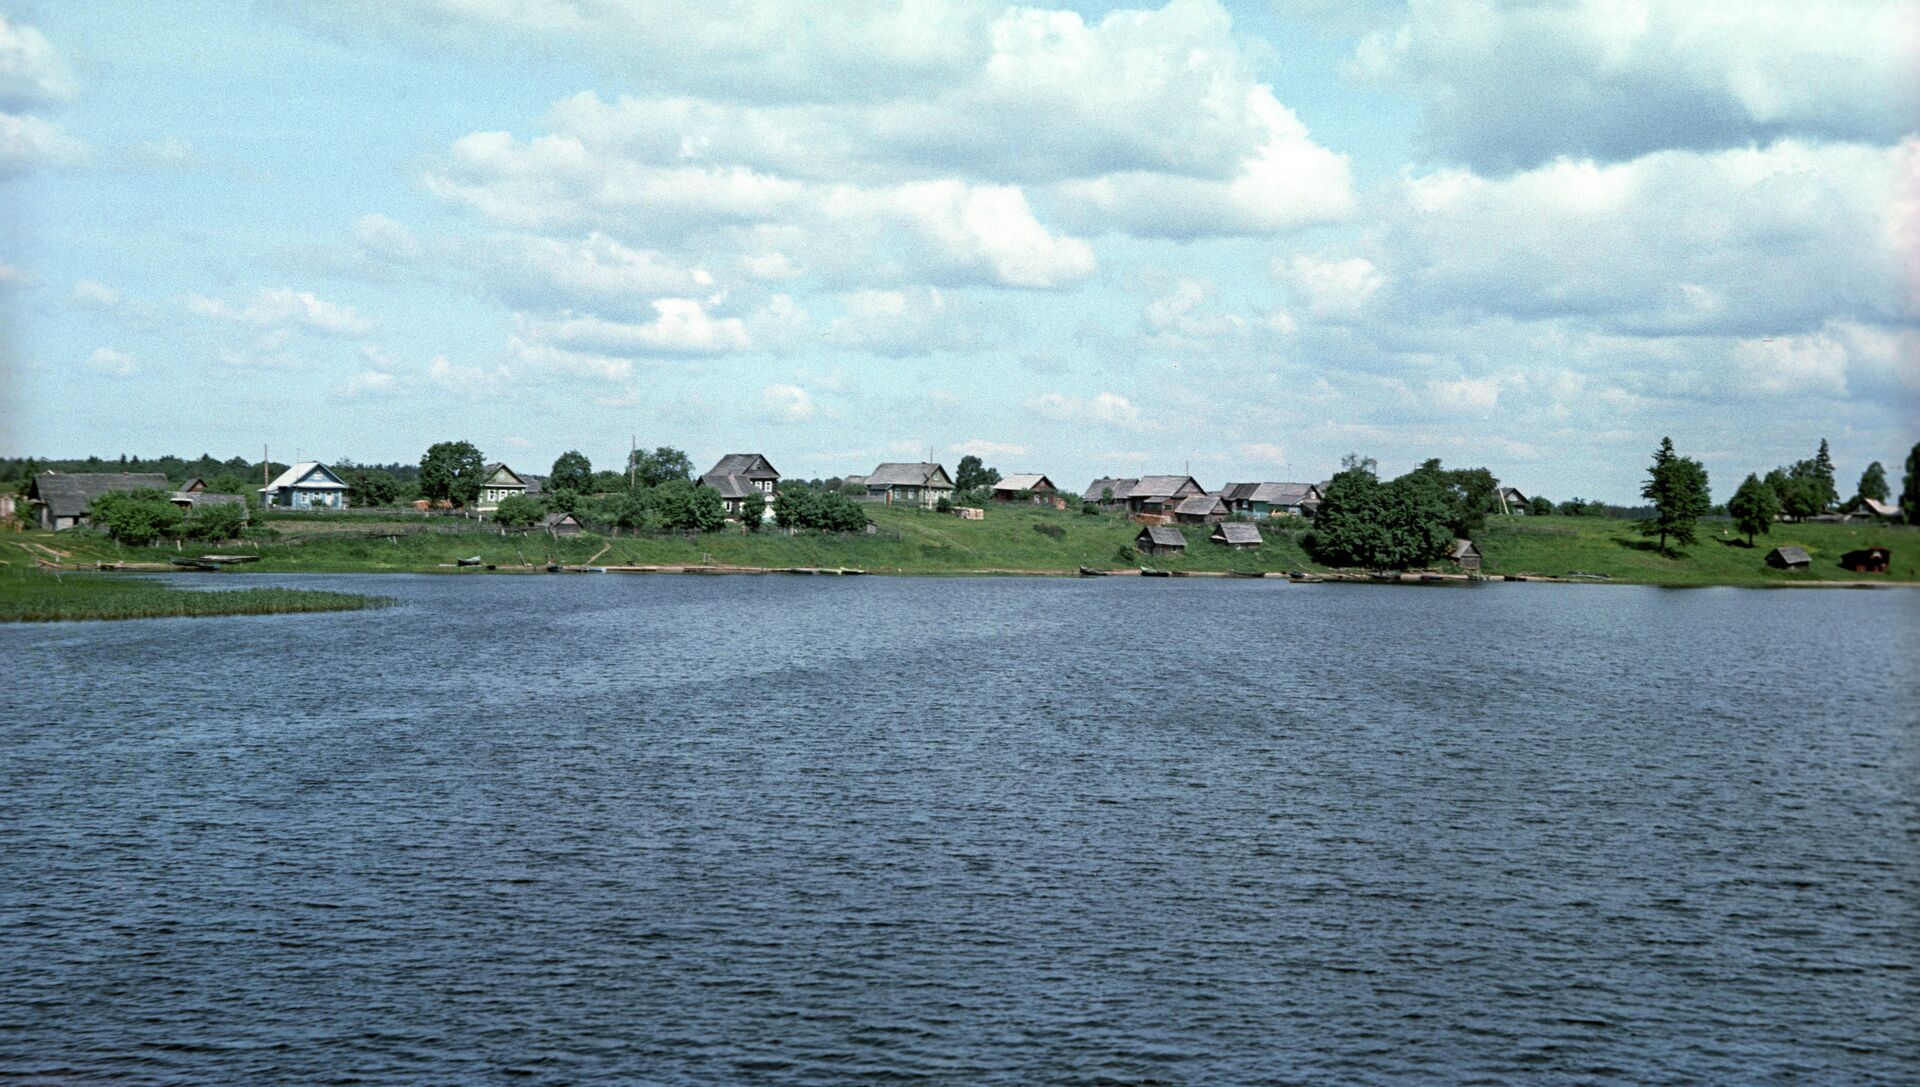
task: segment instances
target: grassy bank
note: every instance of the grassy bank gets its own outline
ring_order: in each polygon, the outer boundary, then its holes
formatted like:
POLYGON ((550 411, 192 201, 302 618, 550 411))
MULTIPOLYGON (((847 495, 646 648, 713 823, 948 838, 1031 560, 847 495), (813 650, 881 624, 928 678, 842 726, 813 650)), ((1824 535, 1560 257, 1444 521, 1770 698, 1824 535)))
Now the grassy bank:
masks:
MULTIPOLYGON (((401 521, 273 522, 278 539, 216 549, 260 556, 242 569, 266 572, 368 572, 445 571, 456 559, 475 556, 504 568, 564 565, 718 565, 752 567, 853 567, 876 573, 951 575, 993 573, 1070 574, 1081 566, 1111 569, 1144 565, 1188 572, 1318 570, 1301 545, 1305 524, 1271 521, 1260 526, 1267 543, 1255 551, 1232 551, 1207 542, 1211 526, 1185 526, 1186 555, 1143 558, 1127 550, 1141 527, 1114 514, 1092 517, 1047 509, 994 507, 981 522, 899 508, 870 507, 878 534, 845 536, 723 533, 688 536, 550 538, 542 534, 510 535, 445 519, 401 521)), ((1705 538, 1681 558, 1658 555, 1630 523, 1602 518, 1495 517, 1478 537, 1487 573, 1562 576, 1577 572, 1607 575, 1618 582, 1766 585, 1856 579, 1836 565, 1842 552, 1874 542, 1893 547, 1894 571, 1877 580, 1920 581, 1920 533, 1910 529, 1838 524, 1780 525, 1752 549, 1719 539, 1721 525, 1703 525, 1705 538), (1762 560, 1767 548, 1781 544, 1802 545, 1814 558, 1812 571, 1770 571, 1762 560)), ((14 551, 67 562, 164 562, 181 553, 173 548, 125 548, 91 532, 14 534, 14 551)))
POLYGON ((386 605, 385 599, 343 593, 267 588, 207 592, 178 589, 146 579, 105 574, 77 573, 54 574, 38 571, 10 571, 0 575, 0 621, 22 622, 248 615, 354 610, 386 605))

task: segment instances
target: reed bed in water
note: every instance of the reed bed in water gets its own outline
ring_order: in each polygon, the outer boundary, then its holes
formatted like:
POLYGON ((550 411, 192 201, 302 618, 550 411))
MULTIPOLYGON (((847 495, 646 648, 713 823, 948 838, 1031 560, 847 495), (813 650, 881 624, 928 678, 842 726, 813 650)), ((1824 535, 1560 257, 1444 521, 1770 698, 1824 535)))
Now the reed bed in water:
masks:
POLYGON ((390 605, 388 598, 324 591, 271 588, 206 591, 180 589, 146 579, 114 575, 20 571, 0 575, 0 621, 29 622, 280 614, 356 610, 390 605))

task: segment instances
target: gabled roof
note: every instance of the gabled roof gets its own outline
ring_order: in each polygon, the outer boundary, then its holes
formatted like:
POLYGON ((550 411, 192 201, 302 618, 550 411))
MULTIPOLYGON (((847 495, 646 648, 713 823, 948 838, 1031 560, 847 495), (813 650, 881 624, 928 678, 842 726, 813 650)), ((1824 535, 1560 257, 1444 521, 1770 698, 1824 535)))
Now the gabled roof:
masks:
POLYGON ((1252 501, 1263 502, 1273 505, 1307 505, 1319 500, 1320 493, 1315 484, 1291 482, 1264 482, 1259 484, 1251 496, 1252 501))
POLYGON ((1131 489, 1127 498, 1169 497, 1179 494, 1183 489, 1190 487, 1196 493, 1205 491, 1193 477, 1185 475, 1179 476, 1142 476, 1131 489))
POLYGON ((569 523, 579 526, 580 522, 576 516, 570 513, 562 512, 553 512, 543 517, 539 523, 541 527, 550 528, 569 523))
POLYGON ((1103 491, 1111 491, 1112 501, 1121 501, 1127 498, 1139 480, 1135 478, 1101 478, 1094 481, 1083 495, 1083 501, 1098 502, 1102 500, 1103 491))
POLYGON ((1854 501, 1849 505, 1849 509, 1858 509, 1863 508, 1874 515, 1888 517, 1899 516, 1900 510, 1898 506, 1865 496, 1857 496, 1854 501))
POLYGON ((706 475, 713 476, 736 475, 748 480, 769 479, 780 479, 780 474, 763 455, 756 453, 731 453, 723 456, 706 475))
POLYGON ((1177 527, 1170 525, 1147 525, 1135 536, 1136 541, 1145 536, 1154 546, 1184 548, 1186 544, 1185 537, 1177 527))
POLYGON ((207 490, 207 485, 204 479, 200 477, 191 477, 180 485, 177 489, 182 494, 207 490))
POLYGON ((1261 545, 1264 541, 1256 525, 1242 522, 1225 522, 1216 526, 1212 536, 1227 544, 1238 545, 1246 544, 1261 545))
POLYGON ((1176 508, 1176 513, 1191 516, 1198 515, 1223 514, 1228 512, 1222 499, 1218 495, 1198 494, 1183 499, 1176 508))
POLYGON ((523 488, 527 486, 526 480, 516 473, 503 462, 495 462, 485 466, 482 477, 487 485, 498 486, 510 486, 517 485, 523 488), (496 477, 503 473, 511 482, 501 481, 496 481, 496 477))
POLYGON ((936 463, 920 462, 889 462, 880 464, 865 480, 868 488, 879 487, 909 486, 952 489, 953 484, 944 467, 936 463))
POLYGON ((1783 562, 1794 565, 1811 563, 1810 555, 1802 548, 1797 546, 1779 546, 1768 553, 1768 559, 1778 556, 1783 562))
POLYGON ((1467 557, 1481 555, 1472 540, 1456 538, 1448 554, 1449 559, 1457 560, 1467 557))
POLYGON ((330 489, 347 490, 348 486, 320 462, 310 461, 292 465, 261 491, 270 492, 286 487, 300 486, 311 489, 330 489), (309 479, 317 473, 325 478, 317 480, 309 479))
POLYGON ((1058 490, 1051 481, 1043 474, 1012 474, 993 485, 992 490, 998 491, 1043 490, 1058 490))
POLYGON ((73 473, 43 472, 35 475, 30 496, 45 502, 52 517, 75 517, 88 515, 92 499, 109 492, 148 489, 171 491, 171 484, 163 473, 73 473))
POLYGON ((721 474, 710 473, 700 478, 699 483, 718 491, 723 499, 740 499, 752 494, 761 493, 750 480, 736 474, 730 473, 721 474))

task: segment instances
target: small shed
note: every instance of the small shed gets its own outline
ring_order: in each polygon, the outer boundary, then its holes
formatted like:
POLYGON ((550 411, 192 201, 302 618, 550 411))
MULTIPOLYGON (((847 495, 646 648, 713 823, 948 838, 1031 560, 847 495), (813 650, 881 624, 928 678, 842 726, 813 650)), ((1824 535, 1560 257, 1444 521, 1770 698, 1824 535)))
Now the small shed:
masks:
POLYGON ((1134 545, 1141 553, 1149 555, 1183 554, 1186 547, 1185 537, 1177 527, 1170 525, 1148 525, 1135 537, 1134 545))
POLYGON ((1860 573, 1888 573, 1890 566, 1890 549, 1882 546, 1871 546, 1847 552, 1841 558, 1840 565, 1847 570, 1860 573))
POLYGON ((1476 545, 1470 540, 1456 538, 1448 553, 1448 559, 1464 570, 1476 571, 1480 569, 1482 564, 1482 557, 1476 545))
POLYGON ((1209 538, 1212 543, 1237 549, 1256 548, 1262 546, 1264 541, 1257 526, 1242 522, 1219 523, 1209 538))
POLYGON ((1779 569, 1808 569, 1811 565, 1811 558, 1803 548, 1795 546, 1781 546, 1773 549, 1766 555, 1765 560, 1769 566, 1779 569))
POLYGON ((539 527, 554 536, 574 536, 582 533, 584 527, 575 515, 563 511, 547 514, 539 523, 539 527))
POLYGON ((1200 494, 1182 498, 1173 509, 1175 519, 1180 523, 1211 524, 1223 522, 1230 512, 1220 495, 1200 494))

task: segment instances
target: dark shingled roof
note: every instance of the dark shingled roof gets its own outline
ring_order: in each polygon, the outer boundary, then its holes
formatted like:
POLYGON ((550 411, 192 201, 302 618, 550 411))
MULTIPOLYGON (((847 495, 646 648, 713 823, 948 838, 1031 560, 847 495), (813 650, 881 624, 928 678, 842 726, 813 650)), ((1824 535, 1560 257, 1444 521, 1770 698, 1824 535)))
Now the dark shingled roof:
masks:
POLYGON ((1185 537, 1177 527, 1169 525, 1147 525, 1136 537, 1136 541, 1144 537, 1155 546, 1164 547, 1184 548, 1186 544, 1185 537))
POLYGON ((1231 545, 1263 545, 1263 538, 1254 524, 1230 522, 1217 525, 1211 538, 1219 542, 1231 545))
POLYGON ((1176 513, 1191 516, 1202 516, 1228 513, 1221 498, 1215 495, 1199 494, 1182 499, 1176 508, 1176 513))
POLYGON ((1810 565, 1811 561, 1810 555, 1802 548, 1797 546, 1781 546, 1773 549, 1766 557, 1769 562, 1777 562, 1783 565, 1810 565))
POLYGON ((171 492, 172 488, 167 476, 159 473, 68 473, 46 472, 35 475, 31 496, 45 502, 51 517, 78 517, 88 515, 92 499, 109 492, 151 489, 171 492))
POLYGON ((1102 500, 1102 491, 1111 490, 1113 502, 1125 500, 1139 480, 1134 478, 1103 478, 1095 480, 1083 494, 1083 501, 1098 502, 1102 500))
POLYGON ((732 473, 721 474, 711 473, 700 478, 700 483, 719 492, 723 499, 742 499, 751 494, 760 493, 750 481, 732 473))
POLYGON ((563 524, 572 524, 578 526, 580 522, 573 514, 562 512, 554 512, 546 515, 540 522, 541 527, 553 528, 563 524))
POLYGON ((952 488, 952 483, 948 479, 944 468, 937 463, 917 462, 910 463, 890 462, 881 464, 865 479, 868 488, 879 487, 908 486, 938 488, 952 488))
POLYGON ((736 475, 748 480, 779 479, 780 474, 763 455, 755 453, 731 453, 723 456, 706 475, 713 476, 736 475))
POLYGON ((1190 484, 1199 489, 1199 484, 1190 476, 1181 476, 1154 476, 1142 477, 1132 488, 1128 497, 1169 497, 1178 494, 1184 486, 1190 484))

